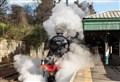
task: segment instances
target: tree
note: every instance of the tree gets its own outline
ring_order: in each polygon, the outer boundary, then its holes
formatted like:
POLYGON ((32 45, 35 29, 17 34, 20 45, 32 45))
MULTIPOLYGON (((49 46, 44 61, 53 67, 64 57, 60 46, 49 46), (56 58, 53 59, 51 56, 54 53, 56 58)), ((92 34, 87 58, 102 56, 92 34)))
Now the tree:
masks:
POLYGON ((1 20, 0 21, 2 21, 3 17, 5 14, 4 10, 5 12, 5 5, 7 4, 7 0, 0 0, 0 18, 1 20))
POLYGON ((0 8, 6 4, 7 2, 7 0, 0 0, 0 8))
POLYGON ((41 2, 41 0, 34 0, 32 1, 37 1, 39 5, 41 2))
POLYGON ((7 11, 10 11, 11 9, 9 5, 8 7, 8 1, 10 0, 0 0, 0 20, 1 18, 0 22, 2 22, 6 24, 10 23, 11 21, 10 16, 11 18, 10 14, 8 15, 7 11))
POLYGON ((37 25, 33 27, 35 28, 31 31, 33 32, 27 36, 23 38, 23 40, 27 45, 32 46, 36 49, 38 49, 41 45, 44 41, 45 43, 45 41, 48 37, 47 33, 43 27, 42 25, 37 25))
POLYGON ((33 15, 34 14, 34 10, 33 10, 31 5, 27 4, 23 6, 23 7, 28 15, 33 15))
POLYGON ((24 8, 18 5, 12 5, 12 17, 13 23, 20 26, 24 26, 28 25, 27 15, 24 9, 22 9, 24 8))
POLYGON ((41 23, 48 19, 51 14, 51 11, 54 5, 53 0, 42 0, 42 4, 39 4, 37 8, 36 9, 36 21, 40 23, 41 21, 41 23))
POLYGON ((93 2, 89 5, 90 15, 92 14, 96 14, 96 12, 93 5, 93 2))
POLYGON ((0 22, 0 37, 3 36, 4 32, 5 28, 6 30, 7 25, 3 23, 0 22))
POLYGON ((7 4, 7 0, 0 0, 0 15, 3 14, 4 9, 6 4, 7 4))
POLYGON ((27 14, 28 23, 31 24, 35 23, 34 22, 34 17, 35 19, 34 15, 35 11, 32 7, 33 7, 33 5, 27 4, 23 6, 24 9, 27 14))

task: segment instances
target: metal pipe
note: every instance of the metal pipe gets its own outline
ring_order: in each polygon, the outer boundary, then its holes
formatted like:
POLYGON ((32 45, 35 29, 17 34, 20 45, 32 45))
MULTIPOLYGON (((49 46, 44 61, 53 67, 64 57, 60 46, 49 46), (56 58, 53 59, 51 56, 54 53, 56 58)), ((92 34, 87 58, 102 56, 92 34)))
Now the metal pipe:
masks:
POLYGON ((78 5, 79 4, 79 0, 77 0, 78 5))
POLYGON ((68 5, 68 0, 66 0, 66 4, 68 5))

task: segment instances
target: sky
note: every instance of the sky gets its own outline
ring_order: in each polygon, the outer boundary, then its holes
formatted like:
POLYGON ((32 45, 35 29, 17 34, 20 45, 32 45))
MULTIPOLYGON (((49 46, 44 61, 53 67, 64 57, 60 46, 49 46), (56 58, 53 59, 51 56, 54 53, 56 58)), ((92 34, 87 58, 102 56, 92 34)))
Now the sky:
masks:
MULTIPOLYGON (((93 5, 96 12, 98 13, 110 10, 120 10, 120 0, 85 0, 91 3, 92 1, 93 3, 93 5)), ((21 4, 22 3, 23 5, 23 2, 28 4, 29 3, 33 3, 33 0, 10 0, 10 4, 14 4, 12 3, 16 4, 14 3, 19 4, 21 4)), ((70 5, 72 3, 77 0, 68 0, 70 5)), ((83 0, 79 0, 79 2, 85 1, 83 0)), ((62 0, 64 2, 67 0, 62 0)), ((36 0, 36 1, 37 1, 38 0, 36 0)))
POLYGON ((110 10, 120 10, 120 0, 87 0, 90 2, 94 1, 93 2, 94 8, 97 13, 98 13, 110 10))
MULTIPOLYGON (((85 0, 91 3, 92 1, 93 3, 93 5, 96 12, 98 13, 110 10, 120 10, 120 0, 85 0)), ((72 3, 77 0, 69 0, 69 3, 72 3)), ((79 2, 85 1, 83 0, 79 0, 79 2)), ((61 1, 65 1, 67 0, 63 0, 61 1)))

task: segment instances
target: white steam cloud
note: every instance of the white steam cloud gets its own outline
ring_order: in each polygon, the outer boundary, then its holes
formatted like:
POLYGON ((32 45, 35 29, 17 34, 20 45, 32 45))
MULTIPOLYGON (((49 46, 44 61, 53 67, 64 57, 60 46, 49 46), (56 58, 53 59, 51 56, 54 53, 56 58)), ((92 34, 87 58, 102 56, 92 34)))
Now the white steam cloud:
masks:
POLYGON ((61 68, 60 71, 59 70, 56 76, 56 78, 57 82, 62 82, 60 81, 65 82, 69 82, 70 79, 72 75, 75 71, 79 69, 83 69, 87 67, 93 67, 94 65, 94 63, 93 58, 94 58, 92 54, 93 53, 90 53, 88 48, 81 44, 82 45, 75 44, 77 43, 72 43, 70 46, 70 51, 65 54, 58 62, 58 64, 59 64, 61 68))
POLYGON ((53 12, 51 17, 46 21, 43 23, 44 26, 46 30, 50 36, 51 37, 55 36, 56 34, 56 32, 62 32, 64 36, 69 37, 74 37, 76 34, 76 32, 80 33, 80 39, 83 39, 84 35, 83 37, 83 30, 81 20, 80 18, 74 11, 71 7, 65 5, 67 4, 64 3, 60 3, 56 5, 52 10, 52 12, 53 12))
POLYGON ((15 61, 14 65, 17 70, 18 73, 19 71, 20 76, 18 78, 19 81, 28 82, 45 82, 45 80, 41 75, 40 68, 39 70, 40 64, 40 60, 36 58, 34 59, 31 58, 31 57, 19 54, 20 55, 16 55, 14 58, 14 62, 15 61))
MULTIPOLYGON (((50 37, 52 37, 56 35, 56 33, 62 32, 64 37, 75 37, 77 32, 79 33, 79 37, 78 38, 82 40, 84 37, 83 33, 82 20, 83 17, 88 15, 90 14, 89 9, 88 10, 89 4, 85 1, 83 1, 83 2, 77 5, 75 4, 68 6, 64 3, 57 4, 53 9, 52 11, 53 13, 48 20, 43 23, 44 26, 50 37)), ((85 46, 81 44, 76 44, 74 41, 71 45, 70 43, 70 51, 63 55, 63 57, 58 60, 58 64, 61 68, 58 72, 56 76, 56 82, 69 82, 70 79, 73 73, 78 69, 84 69, 85 67, 89 67, 94 66, 93 56, 90 52, 85 46)))
MULTIPOLYGON (((82 19, 84 16, 89 15, 88 5, 89 5, 86 1, 84 2, 80 4, 80 9, 75 3, 74 5, 66 6, 66 4, 64 3, 60 3, 55 6, 52 10, 53 13, 52 14, 48 20, 43 23, 45 29, 48 33, 50 37, 52 37, 56 35, 56 33, 62 32, 65 37, 75 37, 77 32, 79 34, 78 38, 82 40, 84 38, 83 31, 82 23, 82 19)), ((76 70, 80 69, 84 69, 86 67, 94 66, 93 57, 93 56, 89 51, 89 49, 84 46, 84 45, 73 42, 74 43, 70 44, 70 48, 69 52, 65 53, 62 58, 60 58, 56 63, 62 68, 57 72, 56 77, 56 82, 69 82, 70 79, 72 75, 75 71, 76 70)), ((41 76, 41 72, 39 68, 40 64, 40 60, 38 59, 31 59, 30 57, 21 55, 17 55, 14 57, 15 63, 15 68, 17 68, 17 71, 20 73, 19 80, 25 82, 47 82, 44 80, 46 79, 41 76)))

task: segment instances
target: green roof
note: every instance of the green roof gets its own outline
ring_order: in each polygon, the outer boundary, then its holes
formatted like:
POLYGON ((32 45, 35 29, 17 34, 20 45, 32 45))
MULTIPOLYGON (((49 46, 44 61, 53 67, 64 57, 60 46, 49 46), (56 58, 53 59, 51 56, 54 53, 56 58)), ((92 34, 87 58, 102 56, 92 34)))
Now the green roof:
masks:
POLYGON ((115 10, 113 11, 108 11, 96 14, 91 15, 89 16, 84 17, 86 18, 120 18, 120 10, 115 10))
POLYGON ((112 12, 114 11, 110 12, 111 11, 99 14, 92 15, 88 16, 83 19, 84 30, 86 31, 90 31, 105 30, 120 30, 120 11, 116 12, 118 11, 112 12), (106 13, 106 17, 105 15, 106 13), (107 15, 108 14, 110 15, 107 15), (110 17, 107 17, 108 16, 110 17))
POLYGON ((84 30, 87 31, 92 31, 95 30, 93 31, 98 30, 120 30, 120 22, 85 22, 84 25, 84 30))

